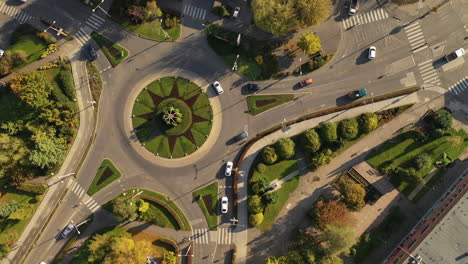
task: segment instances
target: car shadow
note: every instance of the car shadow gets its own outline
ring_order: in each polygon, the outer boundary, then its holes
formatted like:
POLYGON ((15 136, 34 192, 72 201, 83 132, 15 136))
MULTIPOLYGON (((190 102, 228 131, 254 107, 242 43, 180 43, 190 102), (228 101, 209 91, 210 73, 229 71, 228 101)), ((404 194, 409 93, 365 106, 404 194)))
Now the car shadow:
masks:
POLYGON ((361 52, 361 53, 356 59, 356 65, 361 65, 368 62, 369 61, 370 61, 368 57, 369 49, 367 48, 365 49, 361 52))
POLYGON ((346 95, 342 95, 344 96, 337 97, 336 100, 336 105, 339 106, 345 105, 351 103, 353 100, 346 95))

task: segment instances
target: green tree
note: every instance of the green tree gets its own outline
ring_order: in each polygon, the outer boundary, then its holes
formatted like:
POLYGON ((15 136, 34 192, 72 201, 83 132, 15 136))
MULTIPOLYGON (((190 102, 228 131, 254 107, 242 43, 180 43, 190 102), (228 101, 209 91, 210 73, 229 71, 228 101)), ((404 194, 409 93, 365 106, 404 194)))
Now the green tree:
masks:
POLYGON ((266 178, 265 177, 261 177, 252 185, 252 189, 256 194, 260 194, 264 192, 266 187, 268 186, 268 182, 266 178))
POLYGON ((112 208, 112 212, 120 218, 123 219, 135 220, 138 216, 138 211, 137 213, 138 207, 138 199, 133 199, 125 197, 119 197, 114 200, 112 208))
POLYGON ((340 137, 345 139, 347 140, 351 140, 357 137, 359 133, 358 126, 358 122, 353 117, 352 119, 348 119, 342 120, 339 124, 338 128, 340 137))
POLYGON ((25 220, 31 217, 34 213, 34 204, 24 204, 19 208, 8 216, 8 219, 15 220, 25 220))
POLYGON ((337 127, 336 123, 331 122, 327 122, 329 123, 326 123, 319 128, 319 132, 322 140, 325 142, 329 143, 338 139, 337 131, 337 127))
POLYGON ((278 258, 273 256, 271 256, 267 258, 265 262, 265 264, 280 264, 278 258))
POLYGON ((417 169, 421 169, 427 167, 429 167, 432 163, 432 161, 429 155, 425 153, 418 155, 414 160, 414 164, 417 169))
POLYGON ((14 200, 12 200, 7 203, 1 206, 0 209, 0 217, 5 218, 7 218, 8 217, 18 209, 20 208, 20 203, 14 200))
POLYGON ((336 256, 342 253, 348 253, 350 248, 356 243, 355 233, 352 227, 346 226, 337 226, 331 225, 326 228, 327 229, 323 232, 321 237, 322 241, 326 243, 326 250, 328 254, 332 256, 336 256))
POLYGON ((0 130, 1 129, 6 133, 11 136, 15 135, 24 129, 24 124, 23 120, 16 120, 14 121, 7 121, 6 123, 2 123, 0 126, 0 130))
POLYGON ((142 200, 141 201, 138 205, 138 212, 142 213, 146 212, 149 208, 149 203, 142 200))
POLYGON ((348 225, 352 220, 351 212, 347 209, 346 205, 339 201, 335 200, 326 201, 324 200, 318 200, 315 204, 313 209, 311 213, 312 218, 314 219, 315 225, 324 230, 328 225, 338 225, 336 226, 348 225))
POLYGON ((56 164, 60 163, 64 156, 67 146, 65 139, 55 137, 55 129, 50 129, 49 131, 45 131, 37 130, 32 137, 34 143, 34 147, 30 153, 29 158, 32 164, 41 168, 45 168, 50 167, 56 164))
POLYGON ((265 163, 270 164, 271 164, 275 163, 278 159, 278 157, 275 150, 272 146, 267 146, 261 151, 262 159, 265 163))
POLYGON ((294 28, 297 23, 296 17, 294 13, 293 3, 290 1, 262 0, 254 0, 252 3, 252 8, 254 17, 254 21, 257 27, 267 32, 271 33, 277 37, 285 34, 294 28))
POLYGON ((452 127, 452 115, 447 111, 442 109, 436 112, 433 120, 433 124, 434 128, 439 128, 445 130, 450 129, 448 128, 452 127))
POLYGON ((326 20, 331 14, 332 4, 330 0, 297 0, 297 10, 299 18, 302 24, 309 25, 317 25, 326 20))
POLYGON ((248 211, 254 214, 258 213, 262 213, 264 208, 264 205, 260 196, 258 195, 252 195, 248 200, 248 211))
POLYGON ((275 143, 275 147, 277 152, 280 157, 284 159, 288 159, 292 158, 295 154, 295 143, 289 138, 281 138, 275 143))
POLYGON ((342 259, 342 258, 338 257, 340 256, 334 255, 330 255, 332 256, 326 256, 321 260, 321 264, 342 264, 344 263, 342 259))
POLYGON ((169 251, 164 251, 163 259, 161 263, 164 264, 176 264, 177 262, 177 258, 174 253, 175 252, 169 251))
POLYGON ((320 148, 321 145, 319 136, 315 130, 316 129, 307 129, 301 136, 301 141, 302 145, 306 151, 313 153, 317 152, 320 148))
POLYGON ((278 200, 279 196, 278 198, 278 193, 275 191, 271 191, 267 193, 263 196, 263 197, 266 204, 275 204, 278 200))
POLYGON ((282 264, 306 264, 302 256, 299 251, 295 250, 291 250, 287 252, 285 256, 280 257, 280 259, 279 263, 282 264))
POLYGON ((359 125, 359 129, 364 133, 369 133, 377 128, 378 124, 378 116, 374 113, 364 113, 360 115, 358 119, 359 125))
POLYGON ((0 177, 4 176, 5 173, 8 168, 13 166, 17 163, 22 163, 26 157, 29 150, 26 147, 25 143, 22 139, 4 134, 0 133, 0 177))
POLYGON ((358 211, 364 207, 365 203, 364 196, 365 198, 366 193, 363 187, 360 185, 351 181, 345 181, 340 184, 340 192, 341 192, 343 196, 343 200, 350 210, 357 211, 358 211))
POLYGON ((309 54, 314 54, 320 51, 321 49, 320 38, 317 36, 312 32, 306 32, 301 35, 299 40, 298 45, 302 50, 304 53, 309 54))
POLYGON ((316 169, 320 168, 325 165, 329 163, 332 159, 332 151, 329 149, 324 149, 326 150, 314 154, 311 159, 310 165, 316 169))
POLYGON ((53 88, 44 73, 40 71, 33 71, 31 72, 19 73, 11 78, 10 83, 10 87, 13 93, 17 95, 23 102, 30 106, 34 108, 41 108, 51 103, 48 98, 53 88))
POLYGON ((264 217, 263 213, 258 213, 256 214, 250 214, 249 219, 249 221, 252 225, 257 227, 258 226, 263 222, 264 218, 264 217))

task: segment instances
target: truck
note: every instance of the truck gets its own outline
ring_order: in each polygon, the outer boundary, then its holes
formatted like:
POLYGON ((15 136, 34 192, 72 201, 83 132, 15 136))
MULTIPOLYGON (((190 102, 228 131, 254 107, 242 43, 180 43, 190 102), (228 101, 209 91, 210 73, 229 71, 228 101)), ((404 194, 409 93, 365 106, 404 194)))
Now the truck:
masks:
POLYGON ((463 48, 460 48, 451 53, 446 55, 445 58, 447 62, 449 62, 463 56, 465 52, 463 48))
POLYGON ((363 97, 367 95, 367 90, 365 89, 359 89, 361 90, 356 90, 349 93, 348 92, 348 97, 352 99, 357 99, 363 97))

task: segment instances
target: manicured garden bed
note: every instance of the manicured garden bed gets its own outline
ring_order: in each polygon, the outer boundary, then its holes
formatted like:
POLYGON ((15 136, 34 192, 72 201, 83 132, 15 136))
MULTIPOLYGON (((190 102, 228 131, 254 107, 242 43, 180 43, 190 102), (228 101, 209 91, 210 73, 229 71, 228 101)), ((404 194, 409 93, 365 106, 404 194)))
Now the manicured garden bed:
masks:
POLYGON ((102 50, 106 57, 109 61, 113 68, 114 67, 115 67, 120 63, 129 55, 129 51, 118 44, 114 42, 100 34, 96 32, 92 32, 91 36, 102 50))
POLYGON ((259 114, 270 109, 290 101, 294 99, 294 95, 292 94, 283 94, 279 95, 268 95, 248 96, 247 99, 247 103, 249 111, 250 114, 255 115, 259 114))
POLYGON ((86 66, 88 77, 91 93, 93 99, 97 104, 99 101, 102 90, 102 81, 101 76, 99 71, 93 62, 86 62, 86 66))
POLYGON ((308 61, 302 64, 300 68, 296 68, 293 72, 294 74, 299 75, 301 71, 303 75, 310 73, 320 68, 325 65, 333 58, 334 54, 329 54, 324 56, 320 55, 312 58, 308 61))
POLYGON ((208 97, 202 90, 202 89, 192 82, 182 78, 166 77, 153 82, 143 89, 137 98, 132 111, 133 118, 132 120, 134 129, 139 141, 143 143, 146 149, 155 154, 161 157, 170 158, 179 158, 190 154, 197 150, 206 140, 211 130, 213 115, 208 97), (169 125, 163 121, 163 116, 168 107, 172 107, 182 114, 181 121, 175 126, 169 125))
POLYGON ((91 196, 111 183, 121 177, 121 173, 120 172, 109 159, 104 159, 99 168, 87 192, 87 194, 91 196))
POLYGON ((209 228, 213 230, 217 230, 217 226, 218 224, 217 220, 218 202, 218 182, 214 182, 192 193, 192 195, 199 205, 207 221, 209 228))

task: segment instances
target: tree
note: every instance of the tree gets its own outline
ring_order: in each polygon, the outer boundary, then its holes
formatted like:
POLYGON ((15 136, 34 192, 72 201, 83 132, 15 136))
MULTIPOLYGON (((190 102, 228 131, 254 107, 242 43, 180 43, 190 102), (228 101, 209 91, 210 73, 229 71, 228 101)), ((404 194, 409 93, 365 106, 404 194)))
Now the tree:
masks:
POLYGON ((47 168, 59 163, 64 157, 67 146, 65 139, 55 137, 55 129, 49 129, 48 131, 44 131, 38 130, 33 134, 32 139, 34 143, 34 147, 30 153, 29 158, 32 164, 41 168, 47 168))
POLYGON ((364 133, 369 133, 377 128, 378 124, 378 116, 374 113, 364 113, 360 115, 358 119, 359 125, 359 129, 364 133))
POLYGON ((149 203, 142 200, 141 201, 138 205, 138 212, 142 213, 146 212, 149 208, 149 203))
POLYGON ((326 201, 324 200, 320 200, 315 203, 314 208, 311 214, 315 221, 316 225, 322 229, 325 229, 329 225, 338 225, 336 226, 346 225, 350 223, 352 218, 350 211, 347 209, 346 205, 341 202, 337 200, 326 201))
POLYGON ((357 137, 359 133, 358 126, 358 122, 353 118, 351 119, 346 119, 341 121, 338 126, 340 137, 345 139, 347 140, 351 140, 357 137))
POLYGON ((138 206, 135 200, 139 200, 137 199, 130 199, 126 197, 119 197, 113 201, 112 212, 122 219, 128 219, 132 220, 136 219, 138 215, 137 210, 138 210, 138 206))
POLYGON ((135 25, 137 25, 143 23, 146 19, 146 13, 143 7, 141 6, 136 5, 132 5, 127 11, 127 13, 130 18, 131 23, 135 25))
POLYGON ((316 153, 312 156, 310 164, 314 169, 317 169, 329 163, 331 163, 330 162, 332 158, 332 152, 330 149, 326 149, 318 153, 316 153))
POLYGON ((263 197, 266 204, 275 204, 278 200, 278 193, 275 191, 271 191, 267 193, 266 193, 263 197))
POLYGON ((174 253, 175 252, 169 251, 164 251, 163 259, 161 263, 164 264, 176 264, 177 262, 177 258, 174 253))
POLYGON ((302 24, 309 25, 317 25, 324 21, 331 15, 331 11, 332 5, 330 0, 297 0, 297 10, 299 18, 302 24))
POLYGON ((147 1, 146 3, 146 7, 149 12, 150 12, 150 16, 149 17, 153 20, 158 17, 160 17, 162 16, 162 12, 160 8, 157 5, 156 1, 152 0, 153 1, 147 1))
POLYGON ((17 120, 15 121, 7 121, 6 123, 2 123, 0 126, 1 129, 6 133, 11 136, 15 135, 25 128, 23 120, 17 120))
POLYGON ((406 181, 409 183, 414 185, 421 184, 425 183, 424 179, 423 179, 416 174, 416 170, 413 168, 406 169, 398 167, 389 170, 389 174, 391 177, 395 177, 401 181, 406 181))
POLYGON ((321 239, 325 244, 326 252, 332 256, 336 256, 342 253, 347 253, 352 246, 356 243, 356 239, 354 231, 352 227, 346 226, 339 226, 329 225, 326 229, 322 234, 321 239))
POLYGON ((452 127, 452 115, 447 111, 443 109, 442 109, 438 111, 437 111, 434 116, 433 123, 434 128, 439 128, 445 130, 450 129, 448 128, 452 127))
POLYGON ((351 181, 345 181, 340 184, 340 191, 343 196, 343 200, 349 209, 354 211, 358 211, 364 207, 365 203, 364 196, 365 198, 366 193, 363 187, 360 185, 351 181))
POLYGON ((257 227, 259 225, 263 222, 264 218, 264 217, 263 213, 258 213, 256 214, 250 214, 249 219, 249 221, 252 225, 257 227))
POLYGON ((11 57, 12 65, 13 67, 21 64, 27 61, 28 56, 25 52, 21 50, 16 50, 18 51, 14 51, 11 53, 11 57))
POLYGON ((309 54, 314 54, 320 51, 321 49, 320 38, 317 36, 312 32, 306 32, 301 35, 299 40, 298 45, 302 50, 304 53, 309 54))
POLYGON ((263 161, 268 164, 272 164, 276 162, 278 158, 277 153, 276 155, 275 149, 271 146, 266 146, 262 151, 261 153, 263 161))
POLYGON ((319 132, 322 139, 324 141, 328 143, 332 141, 336 141, 338 139, 337 132, 337 127, 336 123, 331 122, 327 122, 329 123, 326 123, 319 128, 319 132))
POLYGON ((248 200, 248 210, 253 214, 262 213, 264 208, 264 205, 260 196, 258 195, 252 195, 248 200))
POLYGON ((13 93, 25 103, 30 106, 34 108, 41 108, 51 103, 48 98, 53 88, 44 73, 40 71, 33 71, 31 72, 19 73, 11 78, 10 83, 10 87, 13 93))
POLYGON ((19 208, 8 216, 8 219, 15 220, 25 220, 31 217, 34 213, 34 205, 32 204, 24 204, 19 208))
POLYGON ((418 155, 414 160, 414 164, 417 169, 421 169, 430 166, 432 163, 432 161, 429 155, 425 153, 418 155))
POLYGON ((16 164, 12 166, 8 166, 6 169, 5 175, 11 180, 10 183, 11 185, 15 186, 19 185, 27 180, 31 179, 34 177, 35 173, 29 166, 23 166, 19 164, 16 164))
POLYGON ((254 16, 254 21, 257 27, 267 32, 271 33, 277 37, 283 35, 288 32, 297 24, 297 20, 294 13, 294 9, 291 1, 282 2, 274 0, 256 0, 252 2, 252 8, 254 16))
POLYGON ((274 256, 271 256, 267 258, 265 262, 265 264, 280 264, 278 258, 274 256))
POLYGON ((295 250, 291 250, 287 252, 286 255, 282 256, 279 258, 278 259, 278 263, 281 264, 306 264, 302 256, 299 251, 295 250))
POLYGON ((20 203, 14 200, 12 200, 5 204, 0 207, 0 217, 5 218, 9 217, 12 213, 14 213, 19 207, 20 209, 20 203))
POLYGON ((344 264, 343 259, 336 255, 332 255, 330 256, 326 256, 321 260, 321 264, 344 264))
POLYGON ((268 186, 268 182, 267 179, 265 177, 260 177, 252 186, 252 190, 257 194, 261 194, 266 190, 264 189, 268 186))
POLYGON ((25 143, 22 139, 5 134, 0 133, 0 178, 4 175, 7 169, 8 168, 15 165, 17 163, 21 163, 25 158, 27 156, 28 150, 26 147, 25 143))
POLYGON ((280 157, 284 159, 288 159, 292 158, 295 154, 295 143, 289 138, 281 138, 275 143, 275 147, 277 152, 280 157))
POLYGON ((321 145, 319 136, 315 130, 316 129, 307 129, 301 136, 301 141, 302 145, 306 151, 313 153, 317 152, 320 148, 321 145))

